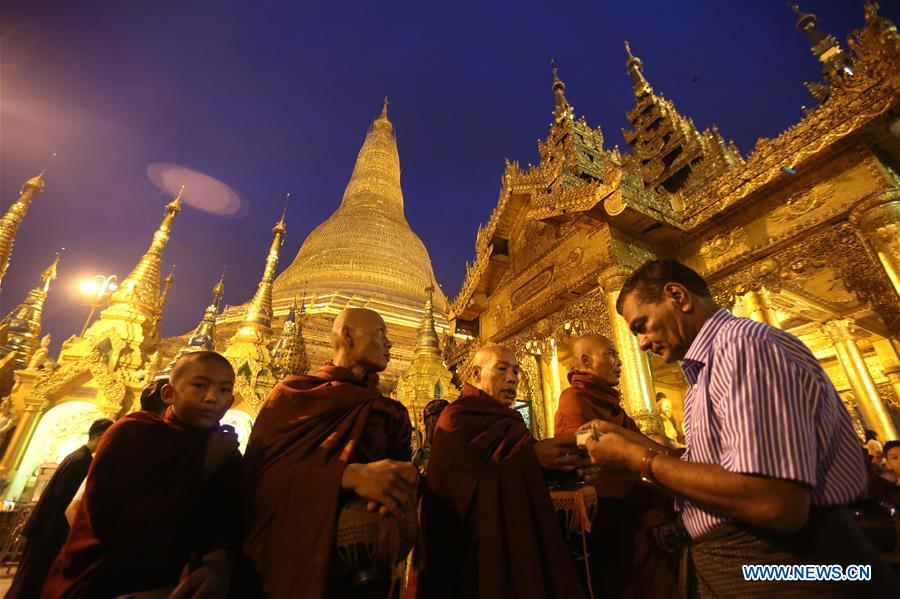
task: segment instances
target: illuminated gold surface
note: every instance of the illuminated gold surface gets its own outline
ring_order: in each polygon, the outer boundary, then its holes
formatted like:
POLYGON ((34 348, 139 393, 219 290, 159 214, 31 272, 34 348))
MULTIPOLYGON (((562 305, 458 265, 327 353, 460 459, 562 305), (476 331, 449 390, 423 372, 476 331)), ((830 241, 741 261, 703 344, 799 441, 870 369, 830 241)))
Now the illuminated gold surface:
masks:
POLYGON ((28 180, 20 188, 20 194, 17 199, 9 208, 0 221, 0 285, 9 265, 16 234, 26 214, 35 195, 44 191, 45 187, 43 179, 44 171, 28 180))
POLYGON ((834 344, 841 366, 845 372, 866 425, 878 434, 879 439, 885 440, 898 439, 897 431, 889 413, 880 396, 875 382, 853 337, 850 320, 845 319, 826 321, 824 329, 834 344))
POLYGON ((303 338, 303 321, 304 311, 302 307, 298 308, 295 302, 283 323, 282 331, 271 354, 278 378, 283 378, 287 376, 307 374, 310 368, 310 364, 303 338))
POLYGON ((452 374, 445 365, 435 327, 432 297, 435 289, 429 285, 425 290, 426 294, 423 318, 419 326, 412 360, 409 367, 399 379, 395 395, 408 409, 414 424, 425 426, 421 420, 424 407, 433 399, 444 399, 451 401, 459 397, 459 390, 452 384, 452 374))

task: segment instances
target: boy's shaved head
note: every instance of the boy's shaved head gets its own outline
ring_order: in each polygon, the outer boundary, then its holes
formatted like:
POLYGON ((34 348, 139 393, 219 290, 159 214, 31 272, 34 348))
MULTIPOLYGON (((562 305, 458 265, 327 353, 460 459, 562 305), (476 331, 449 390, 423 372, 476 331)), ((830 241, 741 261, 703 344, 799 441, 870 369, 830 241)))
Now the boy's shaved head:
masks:
POLYGON ((187 353, 178 358, 171 371, 169 378, 170 384, 175 384, 179 378, 183 376, 189 365, 197 361, 205 361, 214 362, 226 367, 232 372, 232 376, 234 376, 234 370, 232 365, 224 356, 217 352, 211 351, 199 351, 187 353))

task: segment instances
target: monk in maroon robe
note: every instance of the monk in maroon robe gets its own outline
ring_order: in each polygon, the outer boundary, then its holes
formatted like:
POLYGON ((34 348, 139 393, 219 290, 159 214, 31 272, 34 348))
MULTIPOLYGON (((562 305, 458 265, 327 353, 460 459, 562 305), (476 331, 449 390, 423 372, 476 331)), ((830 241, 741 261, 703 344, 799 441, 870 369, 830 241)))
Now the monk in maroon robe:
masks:
POLYGON ((422 509, 423 559, 419 580, 419 598, 428 599, 441 597, 490 598, 583 598, 583 589, 569 556, 561 527, 554 510, 542 469, 574 471, 579 462, 574 435, 535 442, 520 413, 510 407, 515 400, 520 367, 514 354, 502 346, 488 346, 476 352, 472 376, 460 397, 442 412, 434 433, 422 509))
POLYGON ((253 562, 268 598, 359 596, 372 590, 349 588, 348 582, 330 574, 341 502, 354 494, 368 501, 370 509, 389 519, 415 507, 415 489, 419 475, 410 462, 412 429, 405 406, 380 394, 377 373, 387 368, 391 346, 383 319, 371 309, 349 308, 338 315, 331 330, 335 357, 312 376, 290 376, 276 385, 259 414, 248 444, 245 461, 245 490, 248 500, 248 533, 243 549, 253 562))
MULTIPOLYGON (((677 555, 664 553, 657 547, 653 534, 664 521, 664 514, 672 512, 671 501, 655 490, 641 485, 638 476, 630 473, 611 473, 599 471, 592 482, 598 495, 598 512, 592 524, 590 551, 591 578, 595 597, 677 597, 677 555)), ((603 420, 640 433, 637 425, 620 406, 621 397, 617 389, 622 366, 615 348, 605 336, 590 334, 577 339, 573 345, 573 353, 577 366, 567 374, 571 386, 561 394, 555 420, 556 435, 571 434, 590 421, 603 420)))
POLYGON ((172 370, 170 381, 163 389, 163 400, 171 405, 163 417, 143 410, 123 417, 104 435, 88 475, 85 492, 65 545, 57 558, 42 593, 42 598, 108 597, 166 588, 171 597, 213 596, 224 597, 228 591, 239 520, 240 471, 237 435, 228 427, 219 427, 220 420, 233 401, 234 370, 224 357, 214 352, 196 352, 181 357, 172 370))

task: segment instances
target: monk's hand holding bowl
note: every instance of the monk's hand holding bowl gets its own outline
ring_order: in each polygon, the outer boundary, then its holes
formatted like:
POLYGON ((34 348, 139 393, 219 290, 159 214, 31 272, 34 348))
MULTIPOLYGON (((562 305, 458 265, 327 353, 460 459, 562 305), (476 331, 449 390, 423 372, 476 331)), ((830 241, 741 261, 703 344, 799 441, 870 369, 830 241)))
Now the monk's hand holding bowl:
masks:
POLYGON ((353 491, 362 498, 369 501, 367 506, 370 511, 378 511, 383 515, 393 514, 397 517, 415 506, 418 472, 411 463, 385 459, 367 464, 347 464, 342 480, 342 487, 353 491))
POLYGON ((575 435, 563 436, 545 439, 535 443, 534 450, 539 463, 543 469, 572 472, 576 470, 580 460, 575 435))

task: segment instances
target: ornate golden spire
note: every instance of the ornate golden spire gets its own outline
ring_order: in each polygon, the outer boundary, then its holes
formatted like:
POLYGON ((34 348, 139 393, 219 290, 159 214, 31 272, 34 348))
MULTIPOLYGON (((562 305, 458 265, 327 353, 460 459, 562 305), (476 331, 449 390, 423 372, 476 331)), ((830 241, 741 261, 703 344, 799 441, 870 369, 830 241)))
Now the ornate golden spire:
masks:
POLYGON ((207 350, 211 351, 215 349, 215 335, 216 321, 224 291, 224 278, 225 274, 224 271, 212 291, 212 301, 205 310, 203 317, 184 347, 182 349, 179 355, 189 351, 194 351, 207 350))
POLYGON ((558 124, 565 119, 573 120, 573 109, 571 105, 565 97, 565 91, 566 87, 564 82, 558 77, 558 68, 555 63, 555 60, 551 59, 552 71, 552 75, 553 79, 551 88, 554 95, 554 113, 555 120, 558 124))
POLYGON ((156 343, 161 338, 161 323, 167 301, 168 294, 174 282, 175 265, 172 265, 169 273, 164 280, 157 309, 152 319, 151 332, 150 338, 156 343))
POLYGON ((429 354, 437 356, 441 356, 440 345, 435 328, 435 323, 433 309, 433 298, 434 288, 431 284, 425 288, 426 298, 423 318, 418 328, 416 345, 414 352, 416 355, 429 354))
POLYGON ((23 368, 27 365, 38 346, 41 327, 41 319, 44 303, 48 294, 50 283, 57 278, 57 269, 60 259, 59 252, 54 261, 41 273, 41 284, 30 291, 23 302, 7 315, 0 323, 0 327, 5 330, 6 338, 4 345, 0 350, 0 357, 6 356, 11 353, 17 354, 13 361, 13 370, 23 368))
POLYGON ((160 283, 159 279, 162 254, 169 240, 174 219, 181 210, 183 189, 165 208, 165 216, 155 233, 150 247, 133 270, 112 294, 109 307, 101 314, 101 318, 127 312, 139 312, 146 318, 151 320, 160 307, 160 283))
POLYGON ((22 186, 18 198, 7 211, 0 221, 0 285, 8 267, 16 234, 26 214, 35 195, 44 191, 45 187, 43 176, 46 168, 37 175, 27 180, 22 186))
MULTIPOLYGON (((849 58, 835 37, 822 31, 817 24, 817 18, 815 14, 803 12, 797 4, 790 4, 797 17, 796 28, 808 38, 812 54, 818 59, 822 66, 823 77, 828 84, 838 83, 844 75, 852 75, 849 58)), ((807 88, 816 99, 822 102, 829 96, 830 92, 820 84, 814 83, 807 83, 807 88)))
POLYGON ((634 96, 640 97, 654 92, 644 75, 643 70, 643 65, 642 60, 632 54, 629 41, 625 41, 624 44, 628 58, 626 62, 627 69, 632 81, 634 96))
POLYGON ((286 234, 285 217, 286 209, 272 231, 273 237, 267 257, 264 271, 256 292, 247 309, 241 326, 232 339, 230 343, 245 342, 267 345, 272 335, 272 321, 273 317, 272 302, 272 284, 274 280, 279 258, 280 249, 286 234))
POLYGON ((272 353, 272 360, 278 377, 282 378, 293 375, 307 374, 310 365, 302 334, 302 308, 298 311, 296 298, 285 320, 282 332, 272 353))
POLYGON ((418 328, 416 344, 412 360, 408 369, 400 378, 397 389, 397 398, 405 404, 417 421, 425 405, 435 399, 446 399, 451 400, 459 396, 459 392, 452 383, 452 374, 444 363, 438 338, 435 330, 432 297, 435 290, 431 284, 425 288, 426 298, 423 317, 418 328))

